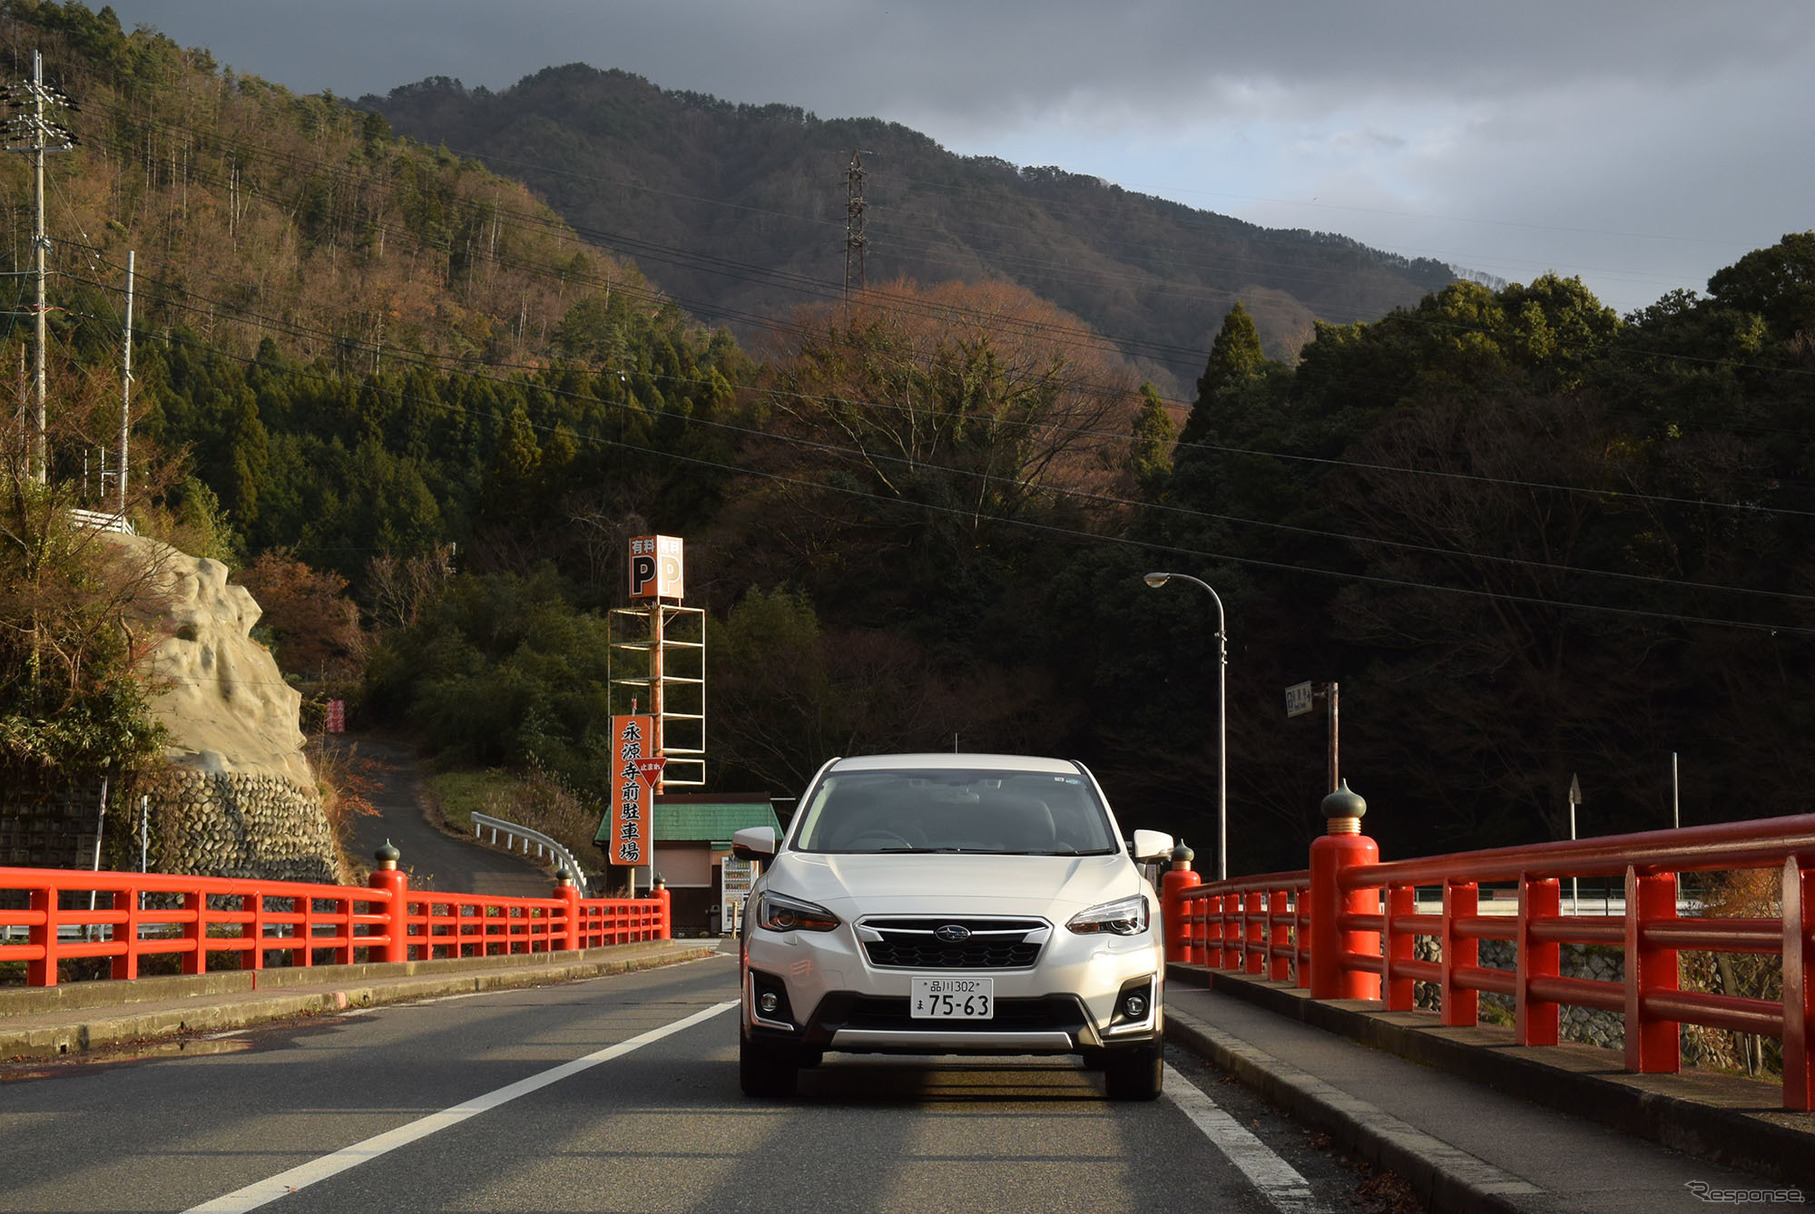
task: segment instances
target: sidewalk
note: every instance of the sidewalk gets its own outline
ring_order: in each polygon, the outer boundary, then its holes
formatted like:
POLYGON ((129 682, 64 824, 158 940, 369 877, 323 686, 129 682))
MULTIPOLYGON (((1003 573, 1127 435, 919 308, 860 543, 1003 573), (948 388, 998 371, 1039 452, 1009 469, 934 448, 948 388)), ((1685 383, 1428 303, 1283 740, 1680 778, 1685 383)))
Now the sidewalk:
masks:
POLYGON ((1168 1040, 1207 1058, 1353 1153, 1403 1176, 1434 1211, 1629 1211, 1640 1214, 1706 1209, 1706 1204, 1799 1205, 1815 1201, 1815 1114, 1784 1113, 1774 1085, 1713 1075, 1640 1076, 1624 1074, 1609 1052, 1582 1046, 1518 1048, 1504 1029, 1443 1029, 1430 1014, 1381 1012, 1363 1000, 1316 1003, 1285 983, 1170 965, 1167 992, 1168 1040))
POLYGON ((351 1008, 575 980, 669 964, 717 953, 717 940, 673 940, 620 945, 577 951, 505 955, 486 958, 221 972, 191 977, 146 978, 130 982, 94 981, 47 988, 0 987, 0 1061, 60 1056, 196 1032, 221 1032, 291 1016, 329 1014, 351 1008))

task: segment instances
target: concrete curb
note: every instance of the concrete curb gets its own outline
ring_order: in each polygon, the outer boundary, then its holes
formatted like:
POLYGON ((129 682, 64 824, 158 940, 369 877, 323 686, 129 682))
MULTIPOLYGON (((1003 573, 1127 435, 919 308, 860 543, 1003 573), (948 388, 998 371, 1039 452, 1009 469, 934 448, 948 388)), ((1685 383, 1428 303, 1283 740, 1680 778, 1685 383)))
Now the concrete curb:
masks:
POLYGON ((1528 1214, 1556 1209, 1541 1188, 1419 1130, 1372 1105, 1171 1006, 1167 1010, 1167 1040, 1201 1056, 1304 1123, 1327 1132, 1347 1150, 1370 1163, 1403 1177, 1433 1214, 1528 1214))
POLYGON ((443 974, 471 973, 480 969, 539 969, 586 960, 617 959, 689 948, 712 950, 708 944, 684 940, 651 940, 584 950, 493 955, 482 958, 449 958, 392 963, 280 967, 257 970, 215 970, 204 975, 145 977, 126 982, 102 980, 60 984, 53 987, 0 987, 0 1018, 214 996, 234 996, 253 992, 443 974))
MULTIPOLYGON (((0 1012, 0 1060, 53 1057, 189 1033, 230 1031, 293 1016, 329 1015, 355 1008, 588 979, 695 960, 718 954, 718 946, 676 941, 606 947, 592 950, 448 961, 361 965, 145 980, 162 984, 151 992, 118 990, 109 1003, 61 1005, 45 990, 38 1009, 23 1011, 25 992, 12 992, 11 1007, 0 1012)), ((126 988, 135 984, 100 981, 81 986, 126 988)), ((76 997, 100 1000, 101 991, 76 997)))

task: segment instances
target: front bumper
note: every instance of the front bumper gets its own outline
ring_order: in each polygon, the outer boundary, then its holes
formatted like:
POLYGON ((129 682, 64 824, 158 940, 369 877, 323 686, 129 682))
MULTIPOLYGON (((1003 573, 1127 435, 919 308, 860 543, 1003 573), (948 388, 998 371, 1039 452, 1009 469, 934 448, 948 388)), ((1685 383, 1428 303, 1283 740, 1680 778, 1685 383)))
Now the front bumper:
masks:
POLYGON ((804 1053, 841 1052, 992 1054, 1085 1054, 1154 1042, 1163 1034, 1163 952, 1154 933, 1136 937, 1082 936, 1055 929, 1036 964, 1025 968, 923 969, 878 967, 870 964, 849 924, 829 933, 771 933, 752 927, 744 951, 742 1015, 745 1033, 753 1039, 792 1045, 804 1053), (925 1020, 909 1016, 909 989, 914 976, 993 978, 996 1008, 990 1020, 925 1020), (1124 999, 1137 990, 1145 999, 1141 1015, 1129 1016, 1124 999), (765 991, 775 996, 775 1011, 760 1013, 758 999, 765 991))

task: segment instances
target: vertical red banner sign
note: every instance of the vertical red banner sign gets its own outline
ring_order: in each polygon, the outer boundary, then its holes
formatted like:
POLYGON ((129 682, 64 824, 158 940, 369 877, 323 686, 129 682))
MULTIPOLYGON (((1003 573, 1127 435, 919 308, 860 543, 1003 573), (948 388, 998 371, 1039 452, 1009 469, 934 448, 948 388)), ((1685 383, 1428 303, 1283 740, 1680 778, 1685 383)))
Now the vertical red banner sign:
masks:
POLYGON ((643 778, 640 763, 654 757, 653 715, 617 715, 612 718, 613 767, 615 774, 611 799, 611 824, 608 862, 613 865, 636 866, 646 862, 653 839, 653 784, 643 778))

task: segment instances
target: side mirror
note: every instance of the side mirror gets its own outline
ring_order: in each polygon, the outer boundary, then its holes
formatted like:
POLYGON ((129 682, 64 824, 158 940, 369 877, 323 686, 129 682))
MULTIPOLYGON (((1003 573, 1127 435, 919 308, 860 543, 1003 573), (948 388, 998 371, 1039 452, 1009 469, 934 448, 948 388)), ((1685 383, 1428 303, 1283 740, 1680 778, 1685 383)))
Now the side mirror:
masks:
POLYGON ((773 856, 777 851, 778 839, 772 826, 757 826, 734 831, 732 843, 732 853, 735 858, 746 860, 763 860, 773 856))
POLYGON ((1160 832, 1148 830, 1137 830, 1133 832, 1132 853, 1135 860, 1143 862, 1169 861, 1175 843, 1171 836, 1160 832))

